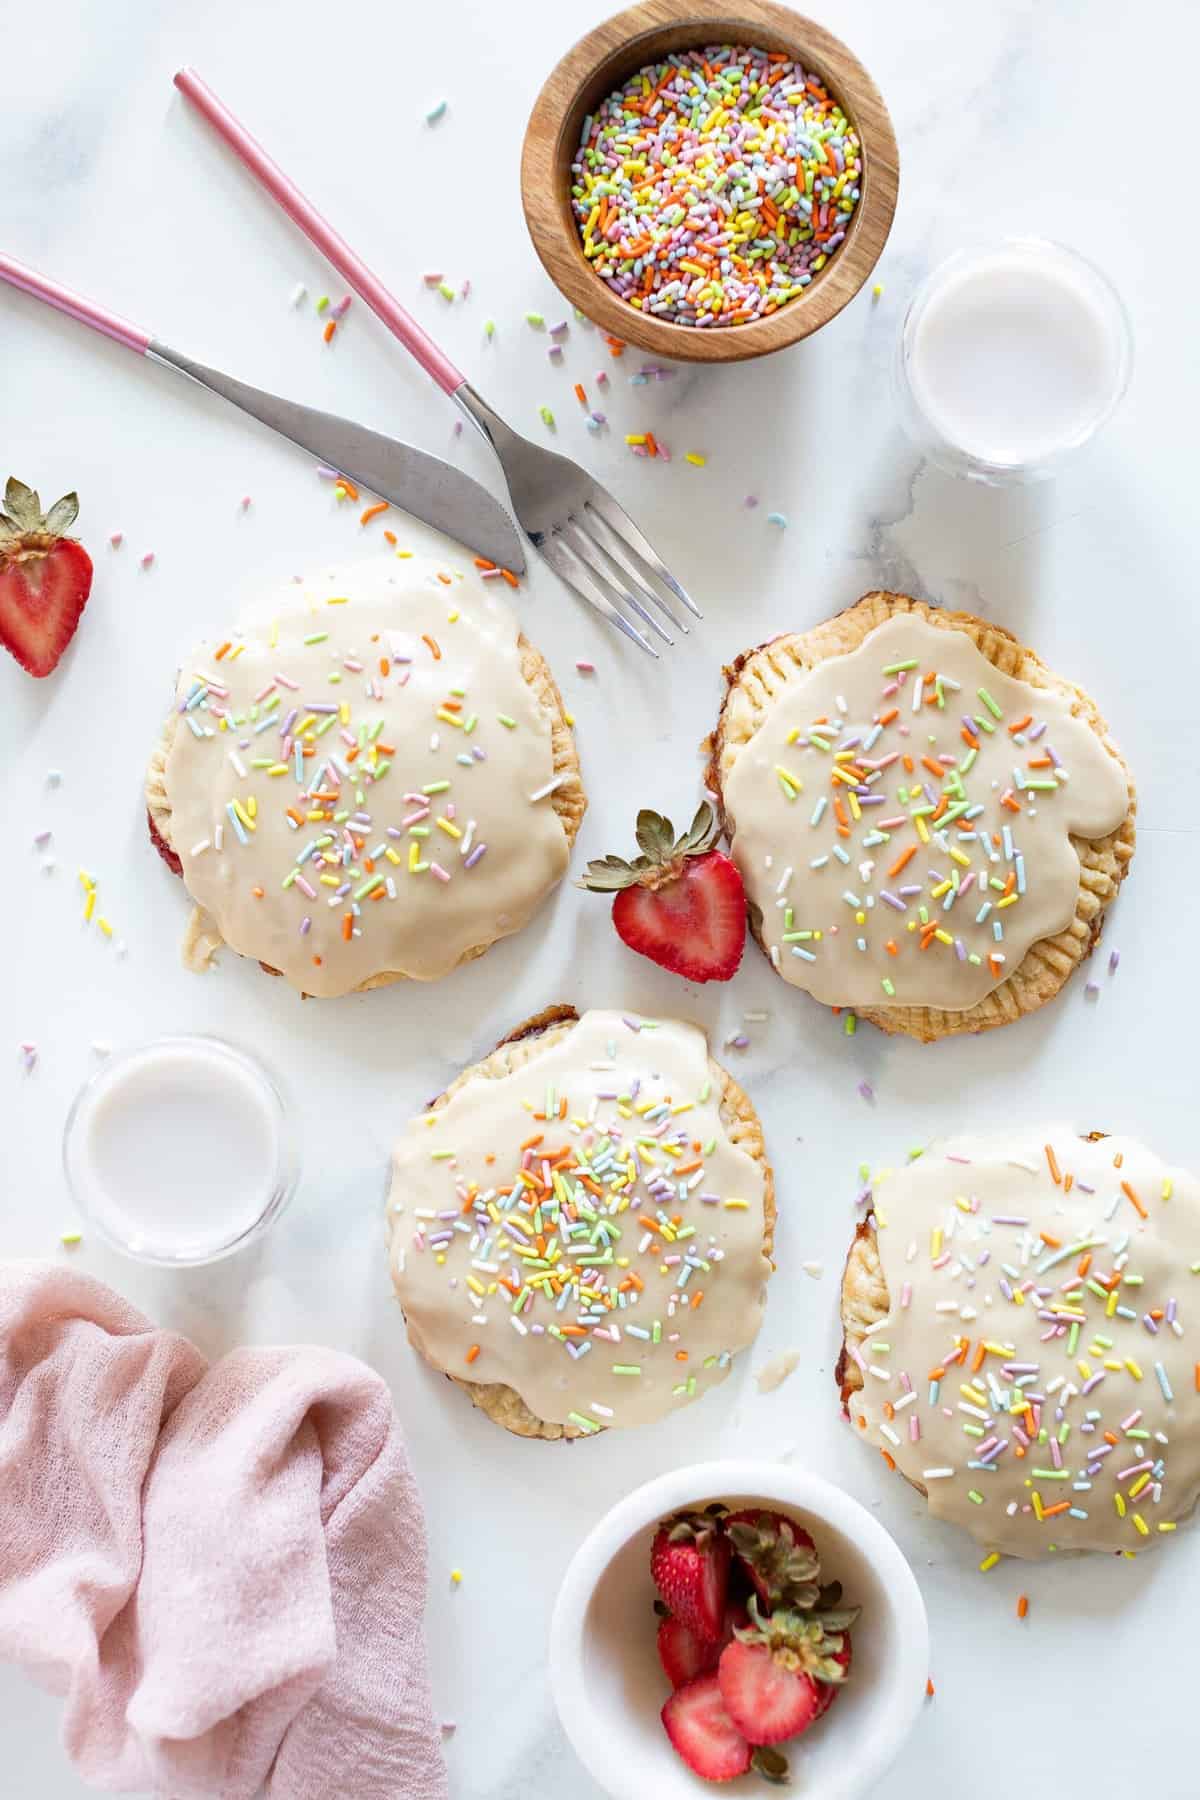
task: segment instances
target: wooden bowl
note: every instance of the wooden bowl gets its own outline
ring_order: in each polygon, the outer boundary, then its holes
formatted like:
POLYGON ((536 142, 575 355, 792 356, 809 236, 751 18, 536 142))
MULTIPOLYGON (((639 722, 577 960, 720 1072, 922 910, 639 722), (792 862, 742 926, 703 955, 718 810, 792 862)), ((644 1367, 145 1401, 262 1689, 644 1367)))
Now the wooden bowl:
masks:
POLYGON ((823 27, 770 0, 641 0, 590 32, 565 55, 544 84, 527 125, 521 164, 522 206, 535 249, 553 283, 583 314, 612 335, 656 355, 694 363, 748 360, 797 342, 831 320, 866 282, 882 251, 895 213, 898 188, 898 149, 888 110, 868 73, 844 45, 823 27), (571 167, 585 117, 639 68, 666 55, 716 43, 751 46, 788 55, 819 76, 860 136, 863 167, 861 195, 842 244, 804 292, 765 317, 723 327, 699 328, 646 315, 615 294, 587 262, 571 204, 571 167))

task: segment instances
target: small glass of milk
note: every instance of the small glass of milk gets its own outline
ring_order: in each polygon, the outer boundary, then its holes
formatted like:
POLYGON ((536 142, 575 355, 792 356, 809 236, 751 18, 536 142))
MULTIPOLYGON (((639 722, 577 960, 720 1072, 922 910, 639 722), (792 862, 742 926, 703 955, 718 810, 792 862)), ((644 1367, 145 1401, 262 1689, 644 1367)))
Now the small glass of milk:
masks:
POLYGON ((1113 412, 1128 385, 1132 363, 1132 332, 1123 303, 1107 278, 1080 255, 1050 240, 1013 238, 988 247, 960 252, 936 268, 914 295, 904 320, 894 369, 904 427, 929 458, 945 471, 994 485, 1023 483, 1051 476, 1068 454, 1088 441, 1113 412))
POLYGON ((68 1114, 64 1135, 64 1168, 76 1206, 90 1225, 119 1250, 142 1261, 177 1267, 211 1262, 235 1252, 260 1235, 283 1212, 295 1188, 299 1165, 282 1096, 273 1078, 244 1052, 215 1037, 171 1036, 110 1056, 81 1090, 68 1114))

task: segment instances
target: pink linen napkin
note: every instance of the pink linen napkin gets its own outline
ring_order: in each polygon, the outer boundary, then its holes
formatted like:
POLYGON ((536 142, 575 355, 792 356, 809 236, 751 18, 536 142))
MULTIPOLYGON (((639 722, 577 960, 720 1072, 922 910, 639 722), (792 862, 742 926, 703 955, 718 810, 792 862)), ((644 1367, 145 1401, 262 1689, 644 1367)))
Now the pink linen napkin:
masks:
POLYGON ((315 1347, 235 1350, 212 1367, 187 1339, 154 1327, 116 1294, 92 1278, 54 1266, 0 1263, 0 1653, 66 1699, 64 1743, 82 1778, 100 1788, 198 1800, 250 1800, 264 1785, 272 1800, 447 1800, 446 1776, 428 1690, 422 1625, 426 1585, 425 1521, 389 1394, 381 1378, 350 1356, 315 1347))

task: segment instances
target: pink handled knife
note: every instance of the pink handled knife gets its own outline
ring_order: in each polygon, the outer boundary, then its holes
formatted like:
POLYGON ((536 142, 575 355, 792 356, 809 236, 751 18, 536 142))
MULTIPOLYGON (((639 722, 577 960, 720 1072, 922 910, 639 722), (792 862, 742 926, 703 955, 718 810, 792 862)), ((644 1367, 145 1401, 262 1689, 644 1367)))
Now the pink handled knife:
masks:
POLYGON ((478 483, 439 458, 340 417, 295 403, 251 386, 180 354, 123 318, 0 252, 0 279, 136 352, 193 379, 368 490, 427 522, 501 568, 523 573, 526 561, 519 534, 504 508, 478 483))

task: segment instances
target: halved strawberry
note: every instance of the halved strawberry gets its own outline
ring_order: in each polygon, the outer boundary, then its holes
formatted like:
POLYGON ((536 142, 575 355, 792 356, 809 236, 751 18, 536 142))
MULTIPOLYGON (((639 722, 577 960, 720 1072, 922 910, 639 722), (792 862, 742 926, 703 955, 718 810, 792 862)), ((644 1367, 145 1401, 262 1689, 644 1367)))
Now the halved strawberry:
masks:
POLYGON ((755 1645, 736 1640, 722 1652, 718 1670, 718 1686, 731 1721, 748 1743, 772 1746, 804 1732, 823 1712, 818 1682, 801 1670, 791 1670, 778 1663, 766 1645, 755 1645))
POLYGON ((746 936, 746 904, 741 874, 730 858, 714 847, 720 835, 720 824, 710 804, 703 802, 686 833, 676 839, 672 822, 650 810, 639 811, 635 830, 640 853, 631 863, 614 855, 589 862, 580 885, 592 891, 614 893, 613 921, 619 936, 632 949, 686 979, 698 982, 730 980, 740 964, 746 936))
POLYGON ((702 1637, 680 1619, 668 1614, 659 1624, 657 1635, 657 1650, 665 1673, 673 1688, 678 1688, 698 1676, 716 1670, 723 1645, 717 1640, 702 1637))
POLYGON ((656 1534, 651 1551, 651 1574, 656 1588, 672 1614, 703 1639, 719 1643, 724 1631, 729 1572, 733 1552, 716 1518, 702 1514, 683 1514, 663 1522, 656 1534))
POLYGON ((660 1660, 673 1688, 677 1688, 698 1675, 715 1670, 724 1647, 734 1639, 735 1632, 749 1625, 749 1615, 741 1605, 731 1603, 726 1606, 721 1636, 717 1640, 703 1637, 679 1619, 669 1614, 660 1621, 657 1636, 657 1647, 660 1660))
POLYGON ((721 1687, 716 1675, 709 1674, 698 1677, 678 1688, 666 1702, 660 1716, 671 1743, 690 1769, 704 1779, 717 1782, 730 1780, 750 1770, 752 1755, 751 1746, 734 1725, 723 1701, 721 1687))
POLYGON ((150 839, 154 847, 164 862, 175 875, 182 876, 182 863, 179 856, 166 841, 157 827, 152 813, 147 809, 147 822, 150 839))
POLYGON ((755 1598, 750 1601, 750 1628, 738 1631, 734 1641, 722 1653, 718 1669, 719 1680, 731 1718, 748 1741, 757 1745, 772 1745, 803 1732, 829 1708, 823 1689, 836 1686, 844 1679, 850 1659, 846 1634, 858 1615, 858 1608, 815 1610, 817 1602, 801 1611, 778 1610, 764 1617, 755 1598))
POLYGON ((88 554, 77 540, 63 536, 78 515, 78 499, 74 493, 62 497, 43 517, 39 495, 11 476, 5 490, 5 511, 0 512, 0 642, 31 675, 41 679, 53 671, 74 634, 90 593, 94 567, 88 554))

